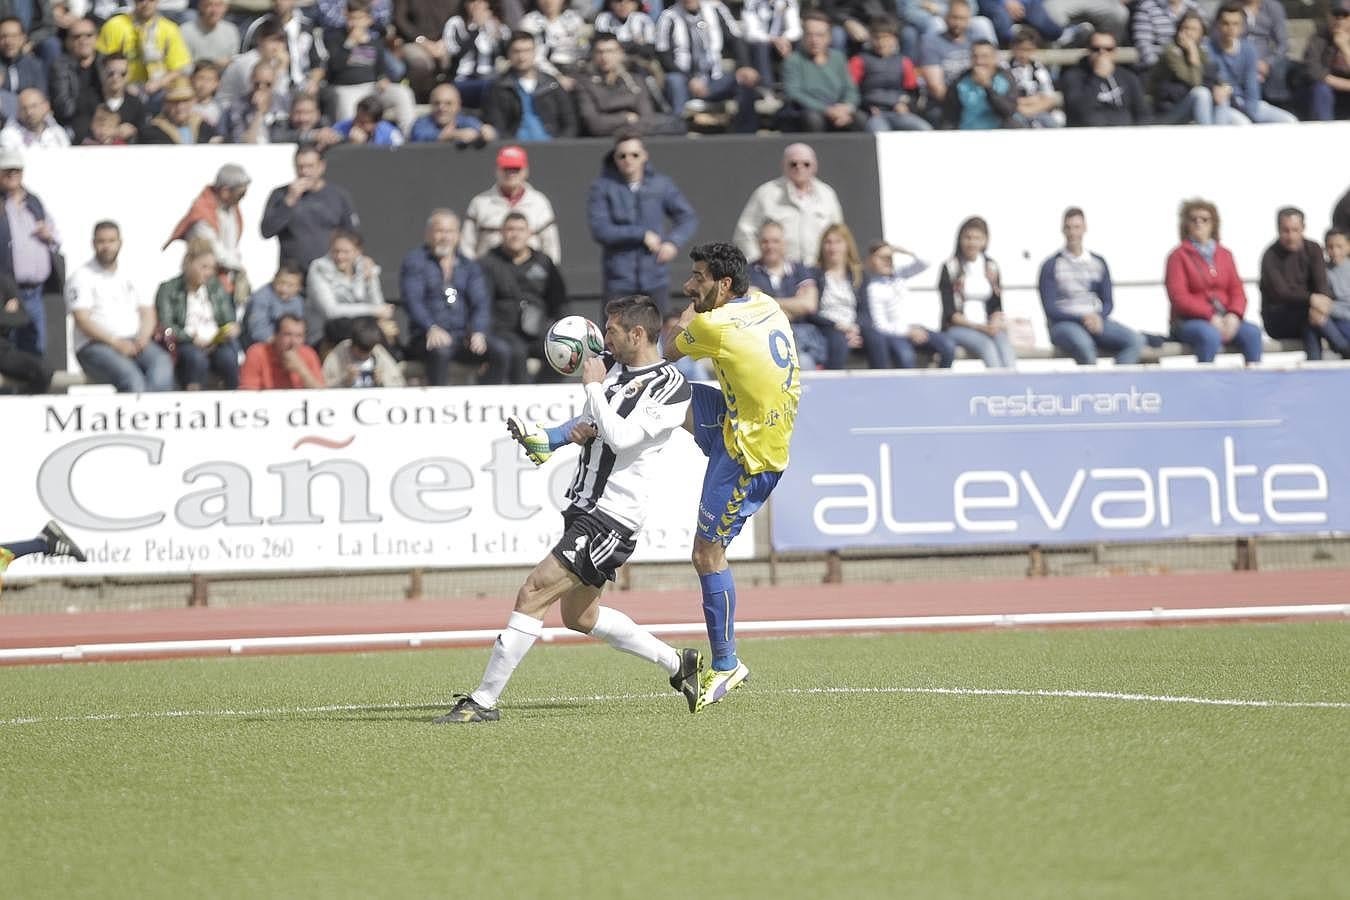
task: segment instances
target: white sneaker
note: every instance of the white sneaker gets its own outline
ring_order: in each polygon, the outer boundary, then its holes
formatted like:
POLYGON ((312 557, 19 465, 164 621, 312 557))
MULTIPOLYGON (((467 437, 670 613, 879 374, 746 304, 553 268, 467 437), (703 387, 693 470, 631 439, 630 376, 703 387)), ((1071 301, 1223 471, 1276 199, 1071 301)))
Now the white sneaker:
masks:
POLYGON ((711 704, 718 702, 749 679, 750 671, 744 663, 738 661, 736 668, 728 671, 720 671, 710 667, 700 675, 699 693, 694 711, 696 712, 711 704))

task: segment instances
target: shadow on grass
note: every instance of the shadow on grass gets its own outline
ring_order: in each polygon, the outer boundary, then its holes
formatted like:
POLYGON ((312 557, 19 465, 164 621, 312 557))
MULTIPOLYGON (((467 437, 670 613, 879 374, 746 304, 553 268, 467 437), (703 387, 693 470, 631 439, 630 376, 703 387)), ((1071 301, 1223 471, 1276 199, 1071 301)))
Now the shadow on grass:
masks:
MULTIPOLYGON (((271 724, 287 722, 352 722, 429 724, 434 718, 449 711, 454 703, 402 707, 395 709, 374 705, 369 707, 297 714, 248 716, 235 719, 240 722, 271 724)), ((502 708, 503 718, 528 719, 548 718, 553 714, 571 713, 588 708, 591 704, 579 701, 543 701, 512 704, 502 708)))

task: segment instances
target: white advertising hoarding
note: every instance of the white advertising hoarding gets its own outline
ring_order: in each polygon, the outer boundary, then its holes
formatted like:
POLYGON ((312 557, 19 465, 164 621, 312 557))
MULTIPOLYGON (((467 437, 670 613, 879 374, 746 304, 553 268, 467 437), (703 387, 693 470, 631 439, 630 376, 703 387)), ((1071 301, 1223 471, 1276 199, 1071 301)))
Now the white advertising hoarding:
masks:
MULTIPOLYGON (((552 425, 579 413, 584 397, 577 385, 558 386, 152 394, 8 398, 0 408, 7 479, 3 539, 21 538, 51 517, 63 523, 90 557, 84 565, 61 559, 20 559, 11 566, 9 576, 240 573, 291 570, 534 565, 561 534, 562 497, 574 473, 576 449, 570 446, 536 469, 506 434, 504 422, 512 415, 552 425)), ((656 480, 634 561, 688 559, 705 460, 683 428, 670 441, 663 458, 668 476, 656 480)), ((731 547, 739 559, 754 554, 753 522, 731 547)))

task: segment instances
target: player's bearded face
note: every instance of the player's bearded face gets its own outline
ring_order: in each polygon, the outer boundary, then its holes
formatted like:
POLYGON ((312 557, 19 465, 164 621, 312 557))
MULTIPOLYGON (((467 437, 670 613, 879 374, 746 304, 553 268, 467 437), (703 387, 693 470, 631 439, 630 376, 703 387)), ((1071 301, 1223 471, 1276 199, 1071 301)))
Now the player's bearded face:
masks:
POLYGON ((692 298, 696 313, 701 313, 710 311, 716 308, 719 294, 718 282, 712 279, 707 272, 699 266, 694 269, 689 278, 684 284, 684 291, 686 296, 692 298))

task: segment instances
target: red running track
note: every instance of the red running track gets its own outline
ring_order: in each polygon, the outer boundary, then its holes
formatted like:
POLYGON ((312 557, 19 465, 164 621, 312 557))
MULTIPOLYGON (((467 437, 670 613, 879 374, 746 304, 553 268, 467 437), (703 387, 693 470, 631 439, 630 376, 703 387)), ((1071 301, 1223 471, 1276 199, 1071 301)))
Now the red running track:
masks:
MULTIPOLYGON (((1258 572, 872 584, 840 584, 782 587, 747 587, 738 591, 738 622, 872 618, 1150 610, 1200 610, 1218 607, 1259 607, 1346 603, 1350 595, 1344 571, 1258 572)), ((185 608, 148 611, 0 616, 0 649, 52 647, 107 643, 499 629, 513 604, 510 598, 473 598, 324 606, 306 605, 230 608, 185 608)), ((701 623, 701 605, 695 591, 607 592, 607 601, 643 624, 701 623)), ((555 610, 546 624, 561 625, 555 610)), ((1266 611, 1252 618, 1280 618, 1266 611)))

